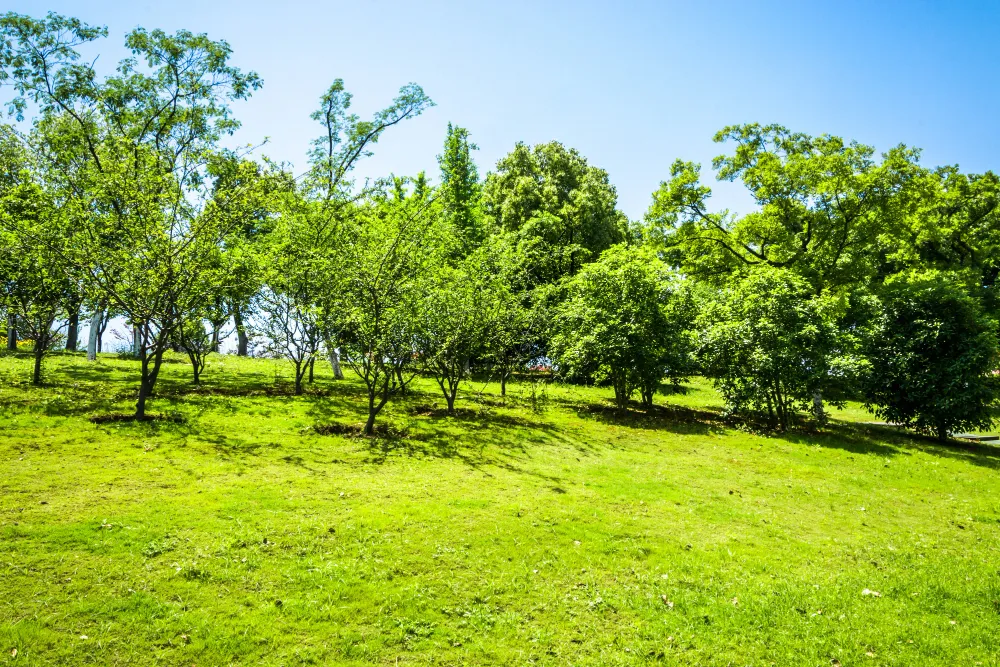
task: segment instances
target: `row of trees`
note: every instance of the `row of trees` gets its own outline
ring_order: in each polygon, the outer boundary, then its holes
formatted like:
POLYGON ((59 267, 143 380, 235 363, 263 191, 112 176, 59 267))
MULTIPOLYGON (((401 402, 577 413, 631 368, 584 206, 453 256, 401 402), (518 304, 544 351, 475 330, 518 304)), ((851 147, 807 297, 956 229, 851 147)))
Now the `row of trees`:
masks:
POLYGON ((94 359, 100 327, 114 314, 132 327, 139 374, 135 417, 144 418, 167 349, 186 351, 195 380, 230 322, 243 355, 255 339, 261 352, 287 358, 295 370, 295 392, 300 392, 318 357, 327 356, 338 379, 347 367, 367 386, 369 434, 381 409, 420 372, 434 376, 451 412, 461 383, 473 369, 488 369, 502 384, 529 361, 543 360, 568 381, 607 383, 624 409, 635 394, 649 407, 658 388, 698 372, 713 378, 733 414, 756 415, 783 429, 804 412, 824 420, 824 402, 860 396, 879 416, 937 434, 990 424, 997 363, 997 209, 1000 184, 994 174, 966 175, 952 167, 930 170, 918 165, 919 152, 900 145, 877 159, 872 148, 825 135, 814 137, 756 124, 725 128, 715 139, 735 148, 712 163, 720 179, 743 182, 758 205, 744 217, 711 209, 698 164, 677 161, 642 221, 628 221, 606 173, 560 143, 518 145, 481 180, 467 130, 449 125, 439 162, 440 177, 435 185, 424 175, 358 181, 353 172, 390 128, 418 116, 434 103, 413 83, 368 120, 351 113, 351 96, 336 79, 311 117, 319 128, 303 173, 255 155, 258 147, 224 148, 224 139, 239 127, 229 106, 260 88, 259 77, 230 66, 228 44, 190 33, 135 30, 125 40, 133 55, 105 78, 80 59, 79 48, 107 32, 55 14, 39 19, 8 13, 0 21, 0 81, 7 86, 13 123, 0 127, 0 297, 10 343, 19 335, 34 340, 34 382, 41 382, 44 357, 65 327, 68 348, 75 349, 81 317, 91 317, 90 357, 94 359))

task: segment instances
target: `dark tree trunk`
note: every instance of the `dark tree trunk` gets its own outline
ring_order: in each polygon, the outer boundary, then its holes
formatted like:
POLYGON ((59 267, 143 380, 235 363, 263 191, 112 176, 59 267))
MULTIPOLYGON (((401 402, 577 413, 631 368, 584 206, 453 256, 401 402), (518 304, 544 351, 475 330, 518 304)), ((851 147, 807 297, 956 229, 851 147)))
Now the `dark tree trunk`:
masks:
POLYGON ((653 397, 654 393, 652 389, 645 388, 641 390, 642 403, 643 407, 648 409, 653 407, 653 397))
POLYGON ((217 323, 213 322, 212 325, 212 335, 211 340, 210 351, 217 353, 219 352, 220 344, 220 335, 221 325, 217 323))
POLYGON ((67 336, 65 350, 73 352, 77 351, 79 334, 79 306, 76 306, 70 316, 68 320, 67 336))
POLYGON ((7 323, 7 351, 17 351, 17 336, 15 315, 11 314, 8 314, 7 323))
POLYGON ((368 401, 369 415, 364 428, 364 433, 369 436, 374 434, 374 426, 377 415, 388 401, 391 377, 387 375, 380 388, 370 384, 368 395, 368 401), (376 396, 379 395, 379 399, 376 404, 376 396))
POLYGON ((188 355, 192 365, 193 373, 193 381, 192 383, 196 385, 200 384, 200 367, 198 355, 193 352, 189 350, 188 355))
POLYGON ((248 355, 248 336, 247 336, 241 312, 239 307, 234 305, 233 310, 233 317, 238 339, 237 355, 244 357, 248 355))
POLYGON ((107 312, 103 312, 100 323, 97 342, 97 352, 102 352, 103 348, 103 337, 109 322, 110 322, 110 314, 107 312))
POLYGON ((157 344, 157 351, 152 355, 148 354, 144 345, 140 345, 141 377, 139 393, 134 417, 137 421, 146 419, 146 402, 152 396, 162 361, 163 350, 157 344))
POLYGON ((294 395, 301 395, 303 392, 303 379, 305 372, 304 363, 300 361, 295 361, 295 374, 294 395))
POLYGON ((34 359, 32 383, 36 386, 40 386, 42 383, 41 368, 42 370, 42 361, 45 350, 39 339, 35 341, 33 357, 34 359))
POLYGON ((364 429, 364 433, 369 436, 373 434, 375 421, 377 413, 375 406, 375 397, 373 392, 369 392, 369 414, 364 429))

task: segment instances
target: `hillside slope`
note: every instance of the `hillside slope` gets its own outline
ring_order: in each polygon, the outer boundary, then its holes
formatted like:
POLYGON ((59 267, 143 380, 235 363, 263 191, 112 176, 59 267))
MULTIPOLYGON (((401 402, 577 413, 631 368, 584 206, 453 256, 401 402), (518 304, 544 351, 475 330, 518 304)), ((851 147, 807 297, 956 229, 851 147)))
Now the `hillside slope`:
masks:
POLYGON ((212 356, 200 387, 189 386, 189 368, 179 356, 170 359, 152 408, 170 420, 91 423, 90 416, 129 411, 136 363, 105 356, 93 365, 72 354, 50 359, 47 388, 32 388, 27 357, 0 357, 0 664, 285 665, 301 664, 848 665, 991 665, 1000 662, 1000 448, 956 444, 950 448, 878 428, 840 422, 821 434, 756 435, 733 428, 714 416, 719 402, 707 384, 694 382, 686 393, 657 397, 657 411, 622 415, 610 409, 608 389, 514 384, 503 402, 495 385, 470 383, 460 397, 460 415, 448 418, 432 381, 417 379, 413 394, 390 405, 380 423, 392 425, 388 435, 372 439, 332 434, 364 418, 360 383, 333 381, 325 365, 305 396, 291 396, 288 366, 281 362, 212 356))

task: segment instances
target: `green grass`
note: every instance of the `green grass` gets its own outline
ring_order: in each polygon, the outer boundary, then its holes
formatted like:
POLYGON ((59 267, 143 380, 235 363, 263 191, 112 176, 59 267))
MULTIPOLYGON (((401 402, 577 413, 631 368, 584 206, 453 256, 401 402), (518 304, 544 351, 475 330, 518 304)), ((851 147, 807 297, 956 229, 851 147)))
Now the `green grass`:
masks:
POLYGON ((30 387, 28 357, 0 357, 0 664, 35 665, 557 664, 588 665, 996 665, 1000 660, 1000 449, 957 443, 948 447, 886 429, 847 423, 870 418, 854 406, 824 433, 764 436, 737 430, 715 417, 720 401, 707 382, 694 382, 685 393, 659 397, 656 411, 621 415, 611 409, 609 389, 514 384, 504 405, 494 385, 470 384, 461 396, 459 417, 443 416, 433 382, 418 379, 413 396, 391 403, 382 419, 406 435, 372 439, 314 433, 315 425, 356 424, 364 418, 360 383, 332 381, 324 364, 307 396, 290 396, 290 368, 281 362, 212 356, 201 389, 189 386, 189 366, 171 357, 151 409, 175 420, 91 423, 89 416, 130 410, 136 363, 107 356, 90 365, 78 355, 55 355, 47 362, 49 387, 30 387))

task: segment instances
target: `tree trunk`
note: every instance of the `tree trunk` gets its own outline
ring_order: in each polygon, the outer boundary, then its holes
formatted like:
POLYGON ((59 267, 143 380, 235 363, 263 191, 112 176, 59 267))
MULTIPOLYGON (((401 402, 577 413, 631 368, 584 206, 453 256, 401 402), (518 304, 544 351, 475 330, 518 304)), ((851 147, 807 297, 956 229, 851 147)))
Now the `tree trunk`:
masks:
POLYGON ((212 325, 212 334, 210 347, 210 351, 217 353, 219 352, 220 344, 220 335, 221 325, 217 323, 213 322, 212 325))
POLYGON ((642 403, 643 407, 648 409, 653 407, 653 400, 654 390, 647 388, 642 388, 641 393, 642 403))
POLYGON ((241 312, 238 306, 234 305, 233 308, 233 317, 238 339, 237 355, 244 357, 248 355, 248 336, 247 336, 241 312))
POLYGON ((813 395, 812 401, 813 413, 814 417, 819 425, 826 425, 826 414, 824 410, 822 392, 817 390, 813 395))
POLYGON ((141 352, 141 331, 139 326, 133 325, 133 356, 139 357, 141 352))
POLYGON ((7 321, 7 351, 17 351, 17 342, 16 319, 13 314, 8 314, 7 321))
POLYGON ((369 414, 364 429, 365 435, 373 435, 375 420, 377 413, 375 406, 375 399, 374 392, 369 391, 369 414))
POLYGON ((98 342, 100 338, 100 326, 103 314, 99 305, 95 310, 91 318, 90 327, 88 334, 87 361, 96 361, 98 349, 98 342))
POLYGON ((42 359, 45 351, 40 338, 35 340, 33 356, 34 356, 33 374, 32 383, 36 386, 40 386, 42 383, 41 371, 42 365, 42 359))
POLYGON ((188 355, 192 365, 193 373, 193 384, 198 385, 200 382, 200 373, 199 360, 197 355, 189 350, 188 355))
POLYGON ((949 440, 949 431, 946 425, 939 423, 936 428, 937 439, 943 442, 949 440))
POLYGON ((98 331, 97 348, 97 352, 99 353, 103 351, 103 338, 106 328, 110 321, 110 313, 104 312, 101 317, 98 331))
POLYGON ((149 379, 149 361, 148 356, 144 356, 141 360, 141 371, 140 386, 134 418, 137 420, 142 420, 146 418, 146 403, 151 390, 149 379))
POLYGON ((501 397, 506 397, 506 391, 507 375, 506 371, 502 371, 500 379, 501 391, 501 397))
POLYGON ((295 377, 294 394, 298 396, 303 393, 302 381, 304 374, 303 363, 300 361, 295 361, 295 377))
POLYGON ((77 351, 79 334, 79 306, 76 305, 68 320, 67 337, 65 346, 65 350, 73 352, 77 351))
POLYGON ((340 364, 340 358, 339 351, 335 348, 328 344, 328 353, 329 359, 334 375, 334 380, 340 380, 345 379, 340 364))
POLYGON ((137 421, 146 419, 146 411, 145 411, 147 399, 152 396, 162 361, 163 350, 160 348, 151 356, 147 354, 145 346, 140 344, 140 361, 141 377, 139 394, 136 406, 136 411, 134 417, 137 421), (153 366, 150 370, 150 363, 152 360, 153 366))

